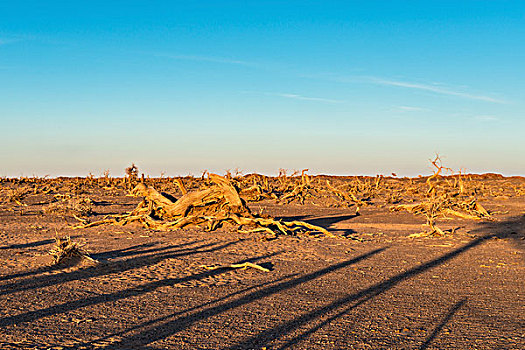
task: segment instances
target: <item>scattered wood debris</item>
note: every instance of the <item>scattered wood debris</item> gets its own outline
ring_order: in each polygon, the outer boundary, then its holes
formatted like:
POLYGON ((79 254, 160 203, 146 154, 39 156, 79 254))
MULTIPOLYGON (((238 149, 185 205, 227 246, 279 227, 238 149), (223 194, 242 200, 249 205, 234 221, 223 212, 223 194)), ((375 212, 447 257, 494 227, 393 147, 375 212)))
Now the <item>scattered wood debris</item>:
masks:
POLYGON ((448 233, 454 233, 456 229, 448 230, 443 230, 436 226, 436 220, 440 217, 455 216, 465 219, 476 220, 485 219, 492 220, 493 218, 485 208, 479 203, 475 197, 464 195, 465 189, 460 173, 454 184, 452 189, 458 188, 460 192, 451 191, 448 181, 440 181, 440 175, 443 170, 452 171, 441 164, 441 160, 438 154, 431 162, 435 169, 434 174, 427 178, 426 182, 428 189, 424 197, 424 201, 412 204, 403 204, 391 206, 389 211, 398 211, 405 210, 413 214, 424 216, 429 230, 424 232, 409 235, 408 238, 415 238, 429 236, 443 236, 448 233))
POLYGON ((269 239, 276 238, 279 234, 292 235, 299 235, 320 234, 332 237, 336 236, 323 228, 301 221, 284 221, 253 214, 239 195, 239 191, 229 179, 215 174, 208 174, 211 185, 203 189, 185 192, 178 200, 173 201, 159 192, 153 187, 140 182, 131 192, 133 195, 143 197, 143 201, 131 212, 127 214, 110 216, 104 219, 89 223, 84 222, 75 228, 84 228, 107 224, 125 225, 134 222, 138 222, 150 229, 165 231, 183 228, 189 226, 206 225, 206 231, 212 231, 226 224, 237 225, 239 232, 265 232, 269 234, 264 238, 269 239))
POLYGON ((97 263, 98 261, 90 257, 88 250, 84 249, 84 245, 74 242, 73 243, 69 235, 63 238, 56 236, 55 239, 55 246, 48 253, 53 256, 53 264, 57 265, 60 264, 67 264, 74 265, 78 263, 83 260, 86 260, 92 263, 97 263))
POLYGON ((208 270, 225 269, 231 268, 232 269, 240 269, 244 270, 248 268, 252 268, 265 272, 269 272, 270 270, 260 265, 249 262, 246 262, 238 264, 222 265, 215 265, 211 266, 205 265, 200 265, 200 268, 201 267, 208 270))
POLYGON ((64 198, 56 202, 51 203, 44 207, 43 210, 46 213, 52 213, 60 215, 81 216, 81 217, 88 216, 93 213, 93 202, 90 198, 86 197, 78 197, 74 198, 64 198))

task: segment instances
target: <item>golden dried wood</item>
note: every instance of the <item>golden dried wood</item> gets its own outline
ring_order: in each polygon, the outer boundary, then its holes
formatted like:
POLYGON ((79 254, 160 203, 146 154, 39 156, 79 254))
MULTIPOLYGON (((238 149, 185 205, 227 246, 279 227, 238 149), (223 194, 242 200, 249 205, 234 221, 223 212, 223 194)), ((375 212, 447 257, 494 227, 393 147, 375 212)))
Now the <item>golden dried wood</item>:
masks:
POLYGON ((143 183, 139 183, 131 192, 135 195, 141 196, 145 199, 131 213, 123 215, 116 215, 94 222, 88 223, 84 221, 75 228, 96 226, 106 224, 126 225, 133 222, 137 222, 150 229, 167 231, 181 228, 191 225, 206 224, 207 231, 212 231, 227 223, 240 226, 253 227, 257 230, 272 233, 272 238, 279 234, 291 235, 317 233, 332 237, 336 236, 324 228, 300 221, 285 222, 271 218, 265 218, 254 215, 240 197, 236 187, 227 179, 215 174, 209 174, 212 185, 205 189, 186 193, 175 202, 164 196, 151 186, 147 186, 143 183))
POLYGON ((200 265, 200 268, 201 267, 208 270, 225 269, 225 268, 238 269, 244 270, 248 268, 252 268, 265 272, 269 272, 270 270, 257 264, 255 264, 250 262, 246 262, 244 263, 225 265, 221 266, 221 265, 210 266, 206 265, 200 265))

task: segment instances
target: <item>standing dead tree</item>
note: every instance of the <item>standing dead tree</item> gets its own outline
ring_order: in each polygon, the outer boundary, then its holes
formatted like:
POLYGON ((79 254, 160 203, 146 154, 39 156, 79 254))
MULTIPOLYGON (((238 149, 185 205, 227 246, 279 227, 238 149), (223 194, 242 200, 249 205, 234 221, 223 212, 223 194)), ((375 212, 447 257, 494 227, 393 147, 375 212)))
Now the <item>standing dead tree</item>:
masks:
POLYGON ((426 181, 428 188, 426 192, 424 200, 419 203, 397 205, 390 207, 390 211, 398 211, 405 210, 414 214, 424 216, 429 230, 424 232, 411 235, 408 237, 442 236, 447 233, 435 225, 439 217, 455 216, 460 218, 473 220, 486 219, 493 219, 488 212, 475 198, 465 198, 459 195, 464 191, 461 185, 458 193, 451 191, 457 187, 455 183, 454 187, 448 186, 448 181, 438 181, 440 175, 444 170, 452 172, 452 169, 443 166, 439 155, 436 155, 435 159, 430 161, 435 169, 433 175, 429 176, 426 181))
POLYGON ((137 182, 138 178, 138 168, 133 162, 132 165, 128 167, 125 169, 126 177, 124 178, 124 182, 126 186, 127 189, 130 189, 137 182))

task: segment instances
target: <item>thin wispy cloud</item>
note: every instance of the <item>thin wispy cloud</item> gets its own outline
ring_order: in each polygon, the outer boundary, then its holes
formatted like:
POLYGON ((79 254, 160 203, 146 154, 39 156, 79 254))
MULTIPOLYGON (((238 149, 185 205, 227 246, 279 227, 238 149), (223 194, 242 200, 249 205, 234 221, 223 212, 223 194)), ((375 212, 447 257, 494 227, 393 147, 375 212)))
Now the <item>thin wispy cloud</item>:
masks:
POLYGON ((479 115, 474 117, 475 120, 491 122, 492 121, 498 121, 501 119, 497 117, 492 115, 479 115))
POLYGON ((399 87, 403 88, 419 90, 426 91, 438 94, 453 96, 469 99, 483 101, 493 103, 504 104, 508 102, 502 100, 491 97, 490 96, 473 94, 454 90, 440 86, 402 81, 392 80, 374 77, 367 77, 366 80, 371 83, 379 85, 399 87))
MULTIPOLYGON (((461 98, 481 101, 499 104, 507 104, 507 101, 489 96, 480 94, 475 94, 448 87, 445 84, 436 82, 431 84, 397 80, 390 79, 372 76, 350 77, 340 77, 333 75, 310 75, 300 74, 299 77, 328 80, 349 83, 369 83, 384 86, 389 86, 430 92, 435 94, 453 96, 461 98)), ((260 64, 242 60, 214 56, 200 55, 174 54, 156 54, 157 57, 164 57, 179 60, 225 64, 238 65, 249 67, 256 67, 261 68, 260 64)), ((280 93, 275 95, 287 98, 302 100, 306 100, 330 103, 340 103, 344 101, 323 98, 302 96, 303 95, 288 93, 280 93)), ((406 106, 399 106, 398 109, 406 111, 420 111, 427 110, 418 107, 406 106)))
POLYGON ((339 103, 343 103, 346 101, 333 99, 318 97, 306 96, 294 93, 277 93, 269 92, 247 91, 241 91, 241 93, 246 94, 251 94, 269 96, 273 96, 290 99, 305 101, 319 102, 324 103, 335 104, 339 103))
POLYGON ((430 109, 420 107, 412 106, 396 106, 396 109, 401 111, 412 112, 416 112, 427 111, 430 109))
POLYGON ((259 65, 257 63, 240 60, 221 57, 211 56, 193 55, 173 54, 175 55, 167 54, 157 54, 154 56, 168 58, 176 60, 181 60, 199 62, 217 63, 226 64, 238 65, 254 67, 259 65))
POLYGON ((270 95, 273 95, 285 98, 300 100, 309 101, 313 101, 327 103, 341 103, 345 102, 341 100, 330 99, 318 97, 312 97, 289 93, 274 93, 270 95))
POLYGON ((298 76, 303 78, 316 79, 341 83, 363 84, 364 83, 385 86, 389 86, 410 89, 430 92, 436 94, 452 96, 468 99, 500 104, 507 104, 507 101, 486 95, 469 93, 461 90, 466 87, 460 87, 452 88, 443 83, 419 83, 389 79, 373 76, 342 76, 335 74, 320 73, 322 74, 302 74, 298 76))
MULTIPOLYGON (((385 86, 389 86, 429 92, 441 95, 453 96, 461 98, 499 104, 507 104, 508 102, 504 100, 481 94, 475 94, 463 91, 459 88, 452 88, 443 83, 438 82, 432 83, 421 83, 383 78, 374 76, 369 76, 341 77, 336 75, 330 74, 313 75, 309 74, 299 74, 298 77, 307 78, 320 79, 340 82, 345 83, 365 83, 385 86)), ((164 57, 179 60, 237 65, 255 68, 262 68, 261 65, 253 62, 235 59, 216 56, 200 55, 174 54, 156 54, 157 57, 164 57)), ((286 98, 332 103, 340 103, 345 101, 314 97, 303 96, 298 94, 288 93, 274 93, 273 95, 280 96, 286 98)), ((398 106, 398 110, 411 111, 424 111, 424 108, 408 106, 398 106)))

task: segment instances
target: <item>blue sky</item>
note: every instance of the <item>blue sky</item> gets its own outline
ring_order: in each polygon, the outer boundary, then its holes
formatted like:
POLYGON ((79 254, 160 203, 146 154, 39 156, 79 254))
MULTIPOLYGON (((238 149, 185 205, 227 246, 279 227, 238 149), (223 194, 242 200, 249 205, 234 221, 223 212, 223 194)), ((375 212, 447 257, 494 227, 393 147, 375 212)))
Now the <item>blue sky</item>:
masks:
POLYGON ((430 173, 429 160, 437 151, 449 167, 474 172, 497 172, 509 175, 525 175, 525 1, 97 1, 0 1, 0 176, 63 175, 100 175, 106 169, 119 177, 132 161, 151 176, 198 174, 205 169, 220 173, 237 167, 246 172, 276 174, 279 168, 296 169, 309 168, 311 173, 417 175, 430 173))

